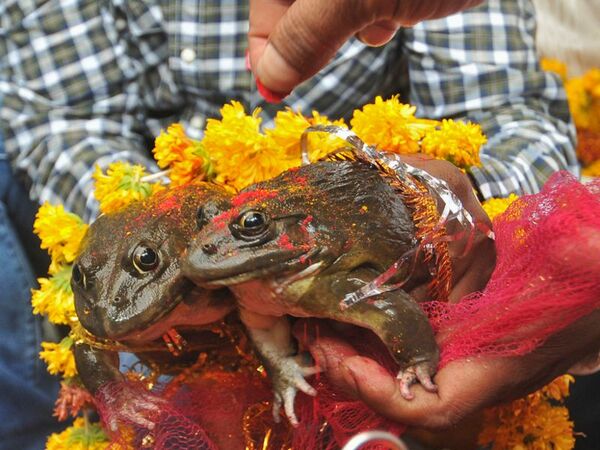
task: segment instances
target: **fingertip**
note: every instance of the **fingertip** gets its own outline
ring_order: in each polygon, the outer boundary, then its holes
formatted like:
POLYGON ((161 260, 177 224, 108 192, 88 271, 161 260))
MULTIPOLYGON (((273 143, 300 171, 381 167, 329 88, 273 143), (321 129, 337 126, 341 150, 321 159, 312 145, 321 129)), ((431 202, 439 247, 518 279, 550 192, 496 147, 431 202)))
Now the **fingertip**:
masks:
POLYGON ((396 24, 391 21, 381 21, 366 27, 357 34, 357 38, 366 45, 376 47, 384 45, 394 38, 398 28, 396 24))
POLYGON ((254 72, 257 82, 257 87, 265 99, 269 101, 268 97, 274 100, 280 101, 292 91, 302 80, 301 75, 280 53, 272 44, 268 43, 266 46, 262 55, 258 61, 254 72))
POLYGON ((257 76, 256 78, 256 85, 258 91, 265 100, 269 103, 277 104, 282 102, 282 101, 289 93, 285 93, 275 92, 266 87, 260 80, 257 76))

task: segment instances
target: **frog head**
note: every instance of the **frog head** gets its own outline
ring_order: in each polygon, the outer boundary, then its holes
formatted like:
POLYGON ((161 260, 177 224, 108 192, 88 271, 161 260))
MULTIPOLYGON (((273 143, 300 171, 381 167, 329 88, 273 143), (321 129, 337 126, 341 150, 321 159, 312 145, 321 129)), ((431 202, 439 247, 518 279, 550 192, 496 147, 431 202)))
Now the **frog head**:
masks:
POLYGON ((117 212, 102 215, 90 226, 82 243, 80 253, 74 262, 71 283, 74 294, 76 312, 83 327, 97 337, 115 339, 124 338, 158 323, 182 302, 199 301, 210 303, 211 293, 194 287, 181 273, 180 257, 197 228, 196 212, 199 204, 210 201, 214 211, 229 196, 221 188, 208 184, 193 184, 162 191, 143 201, 136 202, 117 212))
POLYGON ((374 168, 358 162, 320 162, 285 172, 276 178, 251 186, 231 199, 230 207, 219 215, 203 218, 204 212, 200 208, 201 227, 183 258, 183 273, 198 285, 206 287, 226 286, 271 276, 284 276, 301 272, 314 274, 335 265, 336 269, 356 267, 362 264, 376 265, 380 271, 397 256, 397 242, 402 241, 407 248, 414 244, 414 232, 410 216, 393 191, 374 168))

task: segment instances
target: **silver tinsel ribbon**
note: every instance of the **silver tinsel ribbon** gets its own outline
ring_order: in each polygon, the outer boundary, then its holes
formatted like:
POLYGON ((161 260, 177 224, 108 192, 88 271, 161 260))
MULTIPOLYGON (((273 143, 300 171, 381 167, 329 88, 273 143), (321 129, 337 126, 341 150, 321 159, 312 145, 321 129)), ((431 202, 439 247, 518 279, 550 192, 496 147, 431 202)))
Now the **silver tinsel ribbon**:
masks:
MULTIPOLYGON (((438 210, 441 210, 438 226, 443 228, 453 221, 458 222, 462 231, 453 235, 448 235, 447 240, 452 241, 464 238, 466 234, 468 240, 465 249, 465 253, 469 250, 475 231, 481 227, 476 226, 471 215, 463 206, 460 200, 444 180, 438 179, 427 172, 403 162, 400 155, 381 151, 364 143, 355 133, 346 128, 333 125, 317 125, 306 128, 301 137, 302 163, 310 164, 308 145, 308 134, 317 132, 329 134, 345 141, 358 160, 377 166, 387 167, 393 171, 399 179, 413 189, 418 190, 411 177, 415 178, 424 184, 437 202, 438 210)), ((340 308, 345 309, 369 297, 401 287, 407 280, 402 281, 393 285, 384 284, 407 265, 413 264, 421 248, 426 248, 433 244, 424 239, 419 246, 402 255, 390 268, 372 281, 354 292, 347 294, 340 303, 340 308)), ((489 230, 483 230, 489 237, 493 239, 493 231, 489 230)))

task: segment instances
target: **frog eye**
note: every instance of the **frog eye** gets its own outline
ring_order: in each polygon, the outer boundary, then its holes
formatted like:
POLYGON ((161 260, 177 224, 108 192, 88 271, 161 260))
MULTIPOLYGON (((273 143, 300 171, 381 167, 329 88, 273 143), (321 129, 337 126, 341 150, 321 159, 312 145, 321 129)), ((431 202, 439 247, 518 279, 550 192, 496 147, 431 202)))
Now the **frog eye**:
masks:
POLYGON ((138 245, 134 251, 132 256, 132 260, 134 268, 141 274, 146 273, 154 269, 158 266, 159 260, 158 254, 155 250, 150 247, 146 245, 138 245))
POLYGON ((244 213, 237 219, 237 231, 244 237, 256 237, 264 233, 268 226, 267 218, 265 214, 259 211, 252 210, 244 213))
POLYGON ((81 270, 80 266, 78 264, 74 264, 72 270, 71 278, 74 283, 86 289, 86 279, 85 275, 81 270))

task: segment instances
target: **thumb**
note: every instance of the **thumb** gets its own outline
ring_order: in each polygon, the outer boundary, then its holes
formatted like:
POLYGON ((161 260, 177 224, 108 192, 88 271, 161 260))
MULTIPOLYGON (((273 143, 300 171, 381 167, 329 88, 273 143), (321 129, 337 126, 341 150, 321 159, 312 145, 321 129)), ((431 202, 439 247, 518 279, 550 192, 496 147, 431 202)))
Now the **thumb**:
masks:
MULTIPOLYGON (((316 73, 330 61, 341 46, 351 37, 363 29, 368 28, 363 38, 371 44, 379 44, 389 40, 397 28, 391 20, 394 14, 395 2, 386 1, 370 2, 348 2, 344 0, 297 0, 289 6, 271 31, 266 27, 251 27, 249 34, 249 47, 251 63, 255 76, 267 89, 279 93, 289 93, 297 85, 316 73)), ((259 11, 253 11, 251 3, 251 16, 258 17, 259 11)))

